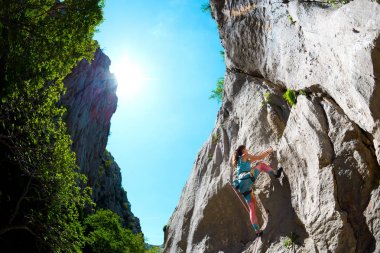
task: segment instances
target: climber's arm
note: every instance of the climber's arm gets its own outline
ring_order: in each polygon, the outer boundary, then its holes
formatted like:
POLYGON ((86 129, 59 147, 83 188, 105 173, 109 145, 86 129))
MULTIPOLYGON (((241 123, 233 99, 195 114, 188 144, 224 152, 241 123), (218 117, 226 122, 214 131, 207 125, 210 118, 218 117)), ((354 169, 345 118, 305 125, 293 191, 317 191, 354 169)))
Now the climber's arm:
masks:
POLYGON ((273 149, 271 148, 268 149, 256 155, 254 155, 248 154, 248 157, 251 162, 261 160, 268 156, 269 154, 273 152, 273 149))

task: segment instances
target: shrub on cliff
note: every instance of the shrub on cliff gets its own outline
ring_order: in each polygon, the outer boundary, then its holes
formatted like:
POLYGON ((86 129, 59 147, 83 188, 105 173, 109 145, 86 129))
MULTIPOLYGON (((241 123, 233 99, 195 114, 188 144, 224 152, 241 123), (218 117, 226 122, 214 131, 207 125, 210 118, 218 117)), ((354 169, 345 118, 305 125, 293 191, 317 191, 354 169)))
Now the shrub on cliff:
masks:
POLYGON ((222 77, 218 79, 216 85, 216 89, 214 90, 212 90, 212 95, 208 98, 212 99, 216 99, 218 102, 219 103, 221 102, 223 97, 224 83, 224 78, 222 77))
POLYGON ((98 44, 92 39, 96 27, 102 19, 103 0, 66 0, 61 2, 54 0, 34 0, 14 1, 6 0, 0 2, 0 169, 0 248, 11 246, 15 252, 71 252, 78 251, 82 248, 84 240, 82 228, 78 220, 85 204, 90 202, 89 189, 78 187, 85 184, 86 179, 79 172, 75 162, 75 155, 70 149, 71 141, 62 118, 65 110, 56 104, 64 90, 62 80, 82 58, 91 59, 98 44))
POLYGON ((290 89, 286 89, 288 90, 283 94, 283 98, 292 106, 296 105, 297 101, 297 95, 296 91, 290 89))

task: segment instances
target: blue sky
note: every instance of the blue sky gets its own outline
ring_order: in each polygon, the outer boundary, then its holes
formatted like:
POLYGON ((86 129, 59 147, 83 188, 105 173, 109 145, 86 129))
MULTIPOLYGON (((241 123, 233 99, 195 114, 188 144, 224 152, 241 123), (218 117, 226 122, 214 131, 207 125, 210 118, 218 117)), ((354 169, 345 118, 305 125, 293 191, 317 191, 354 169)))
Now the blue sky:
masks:
POLYGON ((218 35, 216 23, 212 20, 209 13, 203 13, 199 8, 206 1, 176 0, 107 0, 104 11, 105 19, 95 37, 104 51, 111 59, 111 71, 115 73, 119 83, 118 92, 118 108, 111 121, 111 133, 107 147, 121 168, 124 188, 127 192, 133 213, 140 218, 142 229, 148 243, 158 245, 163 243, 163 226, 167 223, 179 200, 180 195, 192 168, 197 153, 212 131, 220 105, 214 100, 210 100, 211 90, 215 89, 217 78, 224 76, 225 66, 219 52, 222 48, 218 35))

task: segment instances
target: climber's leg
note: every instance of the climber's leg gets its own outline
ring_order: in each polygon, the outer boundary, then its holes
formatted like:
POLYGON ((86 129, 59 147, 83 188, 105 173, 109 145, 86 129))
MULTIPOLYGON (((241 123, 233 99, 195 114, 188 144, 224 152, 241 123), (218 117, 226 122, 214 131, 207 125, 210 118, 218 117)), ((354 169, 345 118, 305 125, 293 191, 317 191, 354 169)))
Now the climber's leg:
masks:
POLYGON ((273 169, 268 165, 262 162, 258 163, 255 167, 256 170, 256 168, 259 169, 261 171, 263 171, 269 173, 273 173, 273 169))
POLYGON ((255 199, 252 191, 249 195, 245 196, 245 199, 247 203, 249 208, 250 220, 253 227, 256 233, 260 233, 260 229, 258 223, 256 215, 256 204, 255 199))
MULTIPOLYGON (((283 168, 281 167, 278 169, 276 173, 274 171, 270 166, 262 162, 260 163, 258 163, 254 168, 254 170, 258 169, 258 170, 266 172, 272 175, 273 175, 278 178, 280 177, 283 170, 283 168)), ((256 180, 256 175, 255 177, 256 180)), ((256 172, 254 173, 256 174, 256 172)))

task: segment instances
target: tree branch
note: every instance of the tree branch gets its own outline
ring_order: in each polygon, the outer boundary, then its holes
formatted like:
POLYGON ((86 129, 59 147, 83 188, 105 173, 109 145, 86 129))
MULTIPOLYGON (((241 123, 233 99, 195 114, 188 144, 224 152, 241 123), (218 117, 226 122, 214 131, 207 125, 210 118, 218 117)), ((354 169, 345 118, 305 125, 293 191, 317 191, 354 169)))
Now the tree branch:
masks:
POLYGON ((28 227, 24 225, 20 225, 16 226, 10 226, 0 229, 0 235, 2 235, 14 230, 25 230, 29 232, 31 234, 38 238, 37 234, 36 234, 28 227))
POLYGON ((9 224, 13 224, 12 223, 17 215, 19 211, 21 203, 22 202, 29 191, 29 189, 32 179, 32 177, 30 177, 26 187, 23 193, 19 199, 16 206, 14 213, 12 215, 9 220, 9 224))

